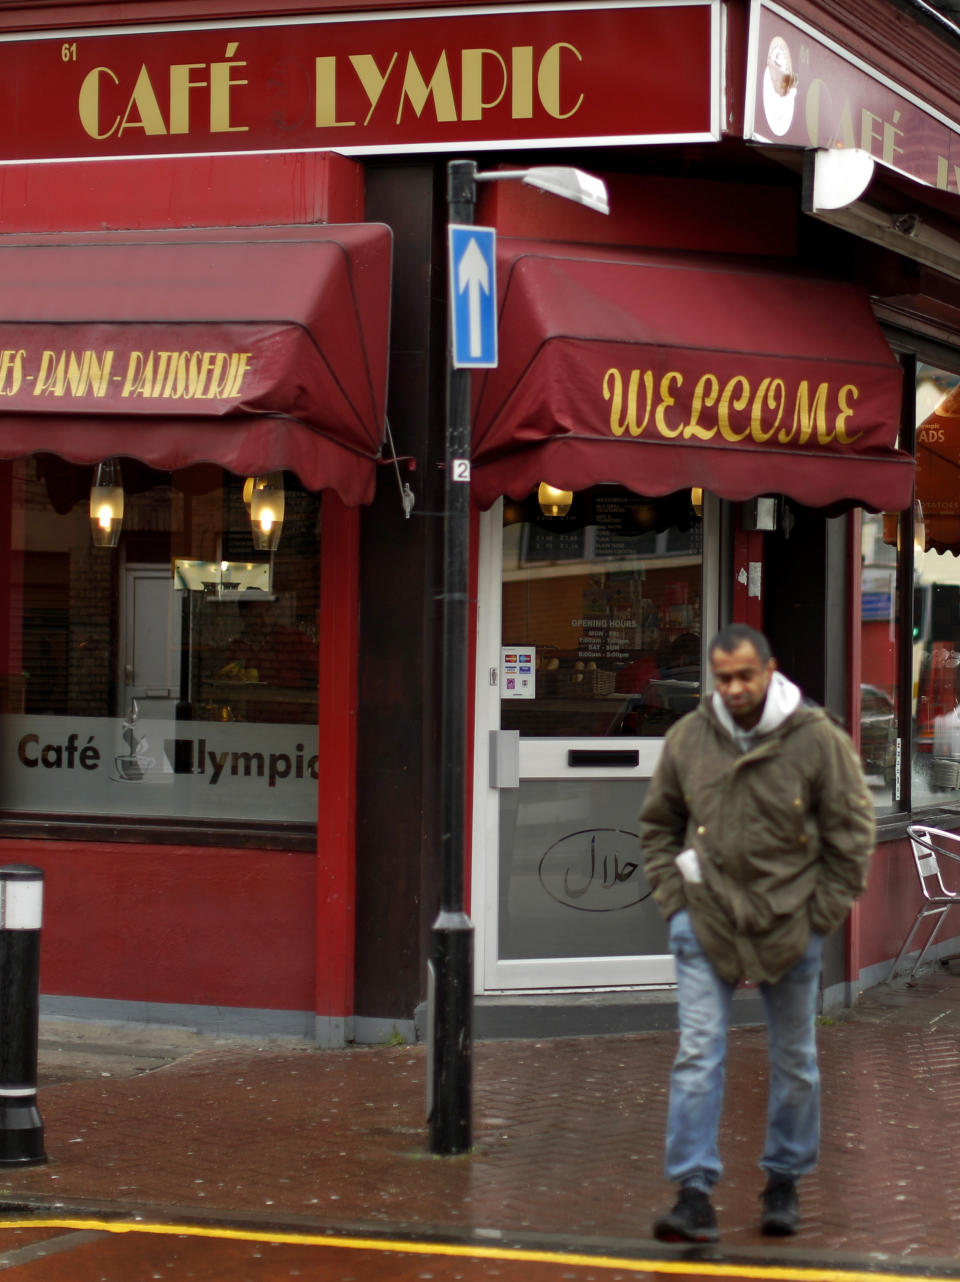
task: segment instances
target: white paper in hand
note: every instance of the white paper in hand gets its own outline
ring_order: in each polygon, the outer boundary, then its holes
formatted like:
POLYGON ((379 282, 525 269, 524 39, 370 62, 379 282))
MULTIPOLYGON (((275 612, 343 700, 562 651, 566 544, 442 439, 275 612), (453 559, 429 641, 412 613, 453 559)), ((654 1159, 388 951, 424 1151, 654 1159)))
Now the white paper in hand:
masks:
POLYGON ((685 881, 702 884, 703 880, 702 870, 697 852, 692 848, 688 848, 675 857, 675 862, 685 881))

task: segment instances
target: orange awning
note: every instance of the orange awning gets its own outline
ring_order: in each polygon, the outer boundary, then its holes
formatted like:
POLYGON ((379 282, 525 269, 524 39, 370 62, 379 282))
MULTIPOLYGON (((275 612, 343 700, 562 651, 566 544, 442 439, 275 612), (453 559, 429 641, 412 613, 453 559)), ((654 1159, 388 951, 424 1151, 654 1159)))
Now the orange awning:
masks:
POLYGON ((960 384, 950 391, 935 411, 920 424, 917 433, 917 498, 923 511, 926 549, 960 554, 960 384))

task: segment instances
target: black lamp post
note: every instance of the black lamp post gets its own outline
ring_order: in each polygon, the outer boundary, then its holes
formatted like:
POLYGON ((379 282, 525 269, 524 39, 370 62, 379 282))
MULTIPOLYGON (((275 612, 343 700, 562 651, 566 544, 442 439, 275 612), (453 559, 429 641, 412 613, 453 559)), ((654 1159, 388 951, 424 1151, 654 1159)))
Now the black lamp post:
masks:
MULTIPOLYGON (((430 1102, 430 1148, 435 1154, 450 1155, 467 1151, 472 1145, 472 1014, 473 926, 464 909, 464 879, 469 553, 469 469, 462 466, 470 456, 470 369, 456 369, 448 359, 447 390, 442 649, 441 778, 441 905, 432 933, 430 1102)), ((448 221, 452 224, 473 224, 476 199, 476 167, 473 161, 451 161, 448 166, 448 221)))
MULTIPOLYGON (((452 309, 448 308, 448 371, 447 376, 442 660, 441 773, 441 905, 432 933, 429 1015, 430 1061, 428 1067, 430 1151, 441 1156, 466 1152, 472 1146, 472 1046, 473 926, 465 910, 464 888, 465 812, 469 595, 469 549, 470 369, 453 366, 452 309)), ((544 167, 478 174, 475 161, 455 159, 447 164, 448 223, 452 226, 474 224, 477 182, 516 179, 603 212, 609 211, 603 182, 576 169, 544 167)))

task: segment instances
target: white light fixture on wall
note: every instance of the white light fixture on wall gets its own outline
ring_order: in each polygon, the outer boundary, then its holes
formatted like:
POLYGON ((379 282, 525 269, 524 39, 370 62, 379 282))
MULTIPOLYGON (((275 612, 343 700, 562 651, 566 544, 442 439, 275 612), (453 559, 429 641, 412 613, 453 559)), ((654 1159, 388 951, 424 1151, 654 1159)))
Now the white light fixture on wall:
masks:
POLYGON ((573 499, 573 493, 568 490, 559 489, 545 482, 541 482, 538 488, 538 502, 543 514, 548 517, 562 517, 568 515, 573 499))
POLYGON ((89 512, 93 545, 103 547, 116 547, 119 541, 124 511, 124 494, 119 463, 115 458, 96 465, 90 495, 89 512))
POLYGON ((278 546, 281 534, 285 508, 285 498, 282 472, 273 472, 259 476, 246 478, 243 490, 243 499, 249 510, 254 548, 261 551, 273 551, 278 546))
POLYGON ((803 202, 807 212, 818 213, 847 207, 863 196, 874 175, 876 162, 870 153, 862 149, 837 147, 829 149, 816 149, 808 153, 805 159, 803 202))
MULTIPOLYGON (((960 280, 960 241, 929 223, 927 215, 909 211, 891 211, 863 198, 876 171, 882 172, 884 167, 861 149, 813 149, 805 153, 801 207, 803 211, 861 238, 960 280)), ((923 183, 917 185, 922 196, 923 183)))

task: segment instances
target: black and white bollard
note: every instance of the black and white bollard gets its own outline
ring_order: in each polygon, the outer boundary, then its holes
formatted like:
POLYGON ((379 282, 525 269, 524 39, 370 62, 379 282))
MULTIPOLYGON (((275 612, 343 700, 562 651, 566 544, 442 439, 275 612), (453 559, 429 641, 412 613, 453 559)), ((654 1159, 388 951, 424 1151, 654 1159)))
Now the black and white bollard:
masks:
POLYGON ((17 864, 0 867, 0 1166, 25 1166, 45 1163, 43 1125, 37 1105, 37 1076, 39 1016, 39 965, 44 873, 40 868, 17 864))

